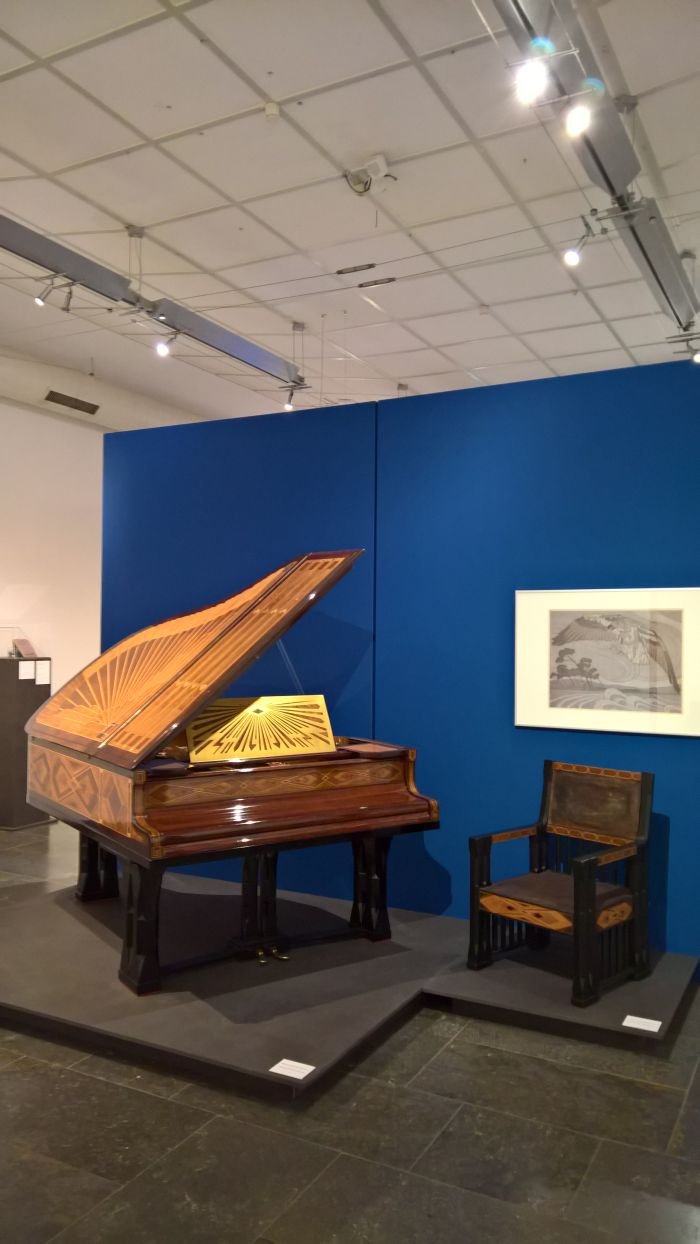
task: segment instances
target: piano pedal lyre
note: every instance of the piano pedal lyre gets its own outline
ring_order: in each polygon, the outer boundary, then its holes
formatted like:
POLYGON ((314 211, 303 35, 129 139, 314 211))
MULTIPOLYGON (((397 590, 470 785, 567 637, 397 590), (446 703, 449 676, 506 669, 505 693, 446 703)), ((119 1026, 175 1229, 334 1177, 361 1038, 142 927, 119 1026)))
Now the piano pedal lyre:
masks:
POLYGON ((258 947, 256 954, 257 961, 261 966, 265 966, 268 962, 270 957, 282 962, 287 962, 289 959, 289 955, 279 950, 275 945, 271 947, 258 947))
POLYGON ((289 955, 281 951, 276 947, 270 947, 270 955, 279 961, 285 962, 289 961, 289 955))

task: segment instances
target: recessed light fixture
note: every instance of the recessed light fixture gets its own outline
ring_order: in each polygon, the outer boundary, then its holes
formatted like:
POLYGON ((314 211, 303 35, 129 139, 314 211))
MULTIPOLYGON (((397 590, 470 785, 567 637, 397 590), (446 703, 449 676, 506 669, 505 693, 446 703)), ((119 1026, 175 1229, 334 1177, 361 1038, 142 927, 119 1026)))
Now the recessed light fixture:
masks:
POLYGON ((563 261, 566 266, 573 268, 579 265, 581 258, 581 254, 579 248, 573 247, 566 250, 563 254, 563 261))
POLYGON ((363 289, 364 288, 371 288, 396 282, 396 277, 385 277, 383 278, 378 278, 368 281, 358 283, 357 288, 363 289))
POLYGON ((566 132, 569 137, 574 138, 579 136, 587 131, 590 125, 592 118, 592 113, 590 108, 584 104, 578 104, 571 107, 566 114, 565 124, 566 132))
POLYGON ((524 62, 518 67, 515 77, 515 84, 516 96, 519 102, 524 105, 530 105, 536 103, 547 91, 549 84, 549 73, 543 61, 539 58, 534 58, 524 62))

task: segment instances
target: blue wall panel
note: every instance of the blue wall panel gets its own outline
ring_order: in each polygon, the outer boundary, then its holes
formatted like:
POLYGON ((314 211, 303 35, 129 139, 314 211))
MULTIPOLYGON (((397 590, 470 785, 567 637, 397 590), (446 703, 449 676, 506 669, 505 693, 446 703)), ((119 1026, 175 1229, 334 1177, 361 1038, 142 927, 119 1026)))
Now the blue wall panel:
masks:
MULTIPOLYGON (((303 551, 361 547, 368 550, 351 571, 288 635, 285 644, 306 692, 324 691, 336 733, 372 734, 372 658, 375 492, 375 405, 368 404, 345 408, 180 426, 109 435, 105 439, 102 647, 139 628, 225 597, 303 551)), ((347 845, 287 853, 282 858, 280 884, 321 893, 346 894, 351 881, 347 845)), ((271 650, 236 685, 236 694, 289 693, 295 690, 277 649, 271 650)), ((231 876, 232 865, 219 865, 219 871, 231 876)))
MULTIPOLYGON (((668 944, 671 949, 698 953, 700 938, 697 892, 700 869, 700 739, 514 728, 514 589, 688 586, 700 584, 700 368, 673 364, 385 402, 378 407, 376 735, 419 747, 418 785, 441 800, 442 829, 420 841, 406 839, 395 844, 391 902, 464 916, 468 903, 467 835, 525 823, 537 814, 544 758, 632 769, 656 772, 654 868, 655 942, 664 940, 664 854, 668 851, 668 944)), ((523 843, 497 848, 502 872, 525 858, 523 843)))

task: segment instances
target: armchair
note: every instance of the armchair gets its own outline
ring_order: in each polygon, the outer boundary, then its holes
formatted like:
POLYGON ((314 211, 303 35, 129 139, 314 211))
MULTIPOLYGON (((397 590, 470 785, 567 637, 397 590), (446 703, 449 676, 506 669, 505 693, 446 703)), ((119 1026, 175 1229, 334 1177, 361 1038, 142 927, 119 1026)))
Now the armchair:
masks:
POLYGON ((573 938, 573 1005, 586 1006, 598 1001, 601 985, 618 984, 631 977, 640 979, 649 974, 647 866, 647 845, 654 775, 545 761, 540 815, 536 824, 470 838, 470 936, 467 967, 478 970, 490 965, 495 954, 525 945, 537 950, 548 945, 553 931, 573 938), (529 839, 529 872, 494 884, 491 880, 491 853, 493 845, 519 838, 529 839))

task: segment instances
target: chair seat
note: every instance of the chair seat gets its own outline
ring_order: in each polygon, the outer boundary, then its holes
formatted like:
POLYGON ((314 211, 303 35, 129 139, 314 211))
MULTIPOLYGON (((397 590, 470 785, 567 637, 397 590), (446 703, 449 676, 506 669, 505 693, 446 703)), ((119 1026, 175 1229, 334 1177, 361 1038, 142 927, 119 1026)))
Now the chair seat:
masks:
MULTIPOLYGON (((574 910, 574 884, 572 875, 547 870, 539 873, 527 873, 495 883, 481 890, 482 895, 496 895, 519 902, 555 910, 573 918, 574 910)), ((596 910, 600 911, 624 901, 632 902, 632 892, 625 887, 603 882, 596 882, 596 910)))

